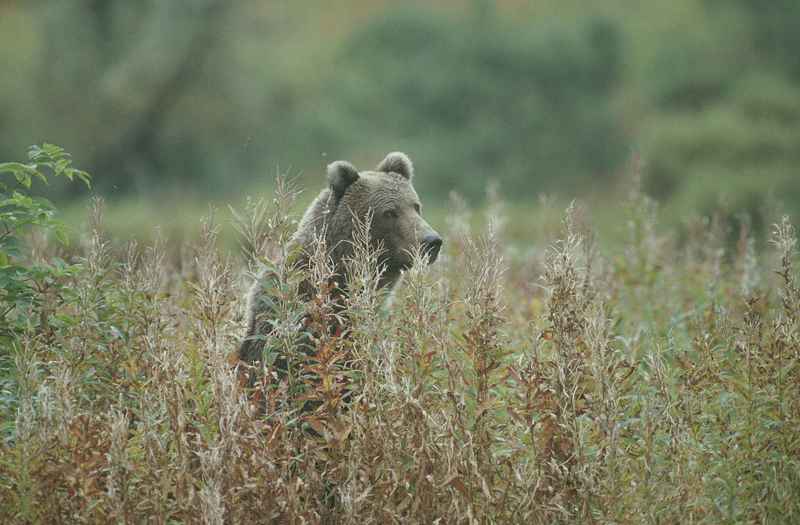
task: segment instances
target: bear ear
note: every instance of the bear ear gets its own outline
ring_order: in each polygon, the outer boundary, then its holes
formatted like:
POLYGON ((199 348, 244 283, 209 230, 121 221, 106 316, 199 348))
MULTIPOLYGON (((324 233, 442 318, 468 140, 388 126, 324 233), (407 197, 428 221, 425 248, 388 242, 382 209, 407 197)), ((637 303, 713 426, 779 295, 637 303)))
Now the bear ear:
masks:
POLYGON ((356 168, 348 162, 344 161, 336 161, 328 165, 327 170, 327 174, 330 188, 337 200, 341 198, 349 186, 359 178, 359 174, 356 168))
POLYGON ((375 170, 379 172, 392 173, 399 174, 409 180, 413 179, 414 173, 413 165, 409 157, 405 154, 401 152, 393 152, 388 154, 375 170))

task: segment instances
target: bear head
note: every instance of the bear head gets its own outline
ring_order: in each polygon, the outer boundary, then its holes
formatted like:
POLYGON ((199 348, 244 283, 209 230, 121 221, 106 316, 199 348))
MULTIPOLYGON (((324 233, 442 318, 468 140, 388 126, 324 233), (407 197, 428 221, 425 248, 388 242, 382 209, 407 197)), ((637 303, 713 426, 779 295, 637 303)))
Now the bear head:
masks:
POLYGON ((371 213, 370 236, 375 248, 381 248, 379 262, 383 265, 386 281, 393 282, 401 271, 412 266, 414 252, 421 251, 427 258, 428 263, 434 262, 444 241, 422 216, 422 204, 413 186, 414 170, 412 162, 404 153, 394 152, 387 155, 374 170, 360 172, 347 161, 336 161, 328 166, 327 225, 326 238, 333 252, 334 261, 340 260, 347 255, 353 238, 354 216, 363 221, 371 213))

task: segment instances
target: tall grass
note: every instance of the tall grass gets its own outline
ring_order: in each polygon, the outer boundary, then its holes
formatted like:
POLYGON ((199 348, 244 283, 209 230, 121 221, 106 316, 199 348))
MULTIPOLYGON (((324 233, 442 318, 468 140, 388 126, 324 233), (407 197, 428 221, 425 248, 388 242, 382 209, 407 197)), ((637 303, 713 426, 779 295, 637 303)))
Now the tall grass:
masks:
MULTIPOLYGON (((486 221, 472 221, 472 212, 455 197, 442 260, 431 267, 418 262, 390 297, 377 287, 380 274, 365 225, 357 229, 347 298, 336 296, 329 284, 333 271, 323 248, 302 272, 286 264, 288 239, 296 223, 287 213, 295 192, 283 185, 272 203, 253 202, 235 218, 242 240, 244 262, 217 248, 218 226, 211 217, 202 224, 199 241, 168 258, 166 241, 121 249, 104 235, 101 202, 94 206, 76 272, 61 276, 64 293, 31 304, 29 314, 43 319, 12 340, 14 414, 0 451, 0 521, 7 523, 135 522, 286 523, 788 523, 800 521, 800 286, 797 279, 797 233, 786 218, 777 224, 764 251, 743 227, 736 250, 730 250, 716 221, 697 221, 682 238, 657 226, 657 206, 635 189, 625 209, 626 246, 609 248, 592 232, 589 212, 571 205, 557 229, 545 210, 530 217, 540 233, 530 249, 521 250, 505 242, 503 204, 495 198, 486 221), (269 268, 275 307, 266 346, 291 354, 285 375, 270 359, 252 371, 234 358, 244 327, 246 276, 269 268), (296 283, 315 282, 310 301, 300 301, 296 283)), ((52 257, 46 244, 30 257, 52 257)))

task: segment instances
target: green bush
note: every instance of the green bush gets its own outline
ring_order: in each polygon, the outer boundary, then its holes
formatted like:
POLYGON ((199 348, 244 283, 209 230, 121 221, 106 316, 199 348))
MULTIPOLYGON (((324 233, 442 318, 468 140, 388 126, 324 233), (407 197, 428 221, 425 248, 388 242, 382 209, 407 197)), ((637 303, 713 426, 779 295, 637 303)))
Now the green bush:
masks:
POLYGON ((699 110, 715 102, 730 90, 739 71, 734 54, 739 50, 730 46, 725 35, 718 32, 707 32, 700 35, 677 33, 667 35, 668 45, 664 45, 656 52, 654 60, 645 67, 645 75, 643 79, 643 91, 655 107, 662 111, 671 111, 675 112, 699 110))
POLYGON ((331 110, 323 114, 321 136, 340 150, 381 151, 391 147, 415 152, 415 159, 432 175, 419 181, 422 190, 445 196, 453 187, 470 197, 483 193, 487 178, 497 177, 520 198, 599 175, 609 175, 624 155, 623 139, 611 105, 621 77, 623 60, 620 30, 612 21, 592 17, 576 27, 549 27, 529 21, 514 22, 492 17, 460 20, 416 10, 394 12, 373 21, 355 33, 341 55, 334 76, 322 84, 331 110))
POLYGON ((800 11, 797 2, 775 2, 766 7, 746 0, 729 2, 705 0, 710 22, 700 34, 695 30, 669 38, 670 45, 662 46, 643 81, 652 113, 643 126, 642 142, 648 169, 647 190, 660 198, 671 201, 676 220, 691 209, 709 213, 726 206, 746 210, 756 226, 768 224, 765 207, 771 191, 787 204, 789 212, 800 213, 796 180, 800 156, 800 91, 796 46, 800 11))
POLYGON ((43 289, 52 284, 53 278, 70 269, 70 265, 58 258, 48 261, 31 261, 28 252, 22 248, 26 236, 33 227, 45 233, 52 233, 62 242, 66 242, 65 227, 55 216, 56 211, 53 205, 44 198, 32 196, 30 190, 35 180, 48 183, 47 171, 57 177, 64 177, 70 180, 78 179, 89 185, 89 175, 72 167, 70 155, 57 146, 46 144, 29 148, 29 163, 8 162, 0 164, 0 173, 10 174, 18 184, 16 188, 4 181, 0 181, 0 268, 0 306, 2 313, 0 320, 0 341, 6 340, 10 335, 24 330, 38 320, 30 314, 43 289))
POLYGON ((9 386, 13 381, 11 369, 15 351, 19 350, 19 337, 23 332, 41 334, 51 329, 51 325, 69 321, 66 317, 52 318, 54 302, 75 292, 64 287, 65 278, 75 273, 80 265, 67 263, 59 257, 36 254, 26 242, 34 232, 40 235, 53 235, 62 243, 66 242, 65 227, 56 217, 56 210, 48 200, 30 194, 35 181, 47 183, 48 173, 54 177, 63 177, 69 180, 78 179, 89 185, 89 175, 72 167, 70 156, 62 149, 49 143, 41 146, 32 146, 29 151, 29 163, 14 162, 0 163, 0 175, 6 175, 0 182, 0 413, 5 427, 8 422, 6 415, 15 402, 15 390, 9 386))
POLYGON ((774 0, 766 4, 749 0, 705 0, 705 4, 710 7, 725 8, 748 20, 755 58, 774 68, 787 72, 797 80, 800 80, 800 55, 796 52, 800 47, 800 33, 797 29, 800 22, 800 4, 794 0, 774 0))
POLYGON ((661 113, 650 123, 644 137, 644 155, 648 163, 647 189, 659 198, 677 201, 679 205, 674 211, 697 209, 709 212, 725 198, 738 209, 743 208, 755 217, 761 215, 768 193, 776 193, 788 206, 788 211, 796 213, 800 210, 797 203, 797 166, 800 160, 800 90, 777 75, 758 74, 742 78, 730 87, 728 95, 701 111, 661 113))
MULTIPOLYGON (((619 204, 616 218, 628 238, 615 246, 593 232, 585 210, 569 207, 559 232, 542 229, 533 246, 546 248, 520 253, 505 239, 503 202, 493 202, 494 226, 487 231, 469 226, 481 222, 462 204, 448 218, 443 257, 434 264, 411 267, 386 308, 366 228, 357 233, 347 294, 331 294, 332 271, 325 256, 315 257, 310 269, 288 270, 285 256, 296 218, 285 215, 296 193, 282 185, 270 203, 252 201, 246 212, 234 214, 248 264, 239 264, 218 246, 218 226, 206 221, 198 244, 181 246, 181 267, 168 260, 163 241, 115 255, 95 212, 76 272, 62 279, 66 296, 52 308, 53 329, 17 333, 16 410, 0 413, 8 437, 0 443, 0 523, 170 523, 685 523, 797 523, 800 516, 800 354, 800 288, 797 269, 797 233, 786 218, 779 220, 763 250, 746 231, 737 250, 726 259, 717 221, 694 223, 683 250, 674 249, 674 231, 659 228, 654 203, 634 188, 628 201, 619 204), (267 359, 251 386, 235 356, 244 332, 241 273, 274 261, 278 307, 267 338, 291 353, 298 329, 313 331, 303 365, 282 377, 267 359), (294 273, 314 284, 313 298, 305 302, 294 293, 294 273)), ((527 210, 531 224, 544 224, 550 214, 527 210)))

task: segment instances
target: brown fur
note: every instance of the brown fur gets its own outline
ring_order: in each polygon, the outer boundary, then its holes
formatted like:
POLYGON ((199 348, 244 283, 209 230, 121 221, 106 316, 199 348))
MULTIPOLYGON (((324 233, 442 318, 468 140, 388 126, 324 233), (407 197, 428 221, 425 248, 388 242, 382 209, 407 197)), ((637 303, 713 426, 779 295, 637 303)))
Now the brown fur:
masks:
MULTIPOLYGON (((354 216, 363 222, 371 211, 370 237, 375 245, 383 248, 379 261, 384 270, 379 284, 382 288, 395 286, 403 270, 409 268, 413 261, 412 253, 432 240, 437 247, 431 252, 430 263, 436 258, 441 238, 422 217, 420 201, 413 187, 414 168, 409 158, 403 153, 396 152, 388 154, 374 171, 359 172, 349 162, 337 161, 328 166, 328 188, 322 190, 306 211, 292 240, 293 244, 299 248, 299 265, 305 266, 319 239, 323 239, 337 274, 340 287, 345 291, 348 279, 344 262, 351 254, 354 229, 354 216)), ((241 346, 239 356, 243 361, 252 363, 260 359, 264 344, 251 337, 269 330, 268 318, 270 314, 260 299, 264 289, 264 280, 271 277, 263 275, 253 284, 248 301, 248 336, 241 346)), ((306 296, 310 290, 302 290, 306 296)))

